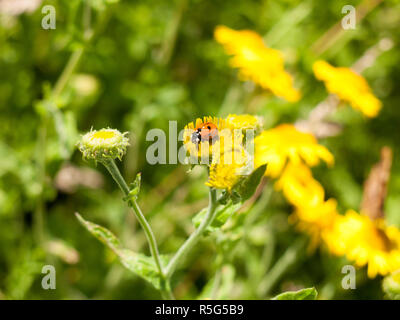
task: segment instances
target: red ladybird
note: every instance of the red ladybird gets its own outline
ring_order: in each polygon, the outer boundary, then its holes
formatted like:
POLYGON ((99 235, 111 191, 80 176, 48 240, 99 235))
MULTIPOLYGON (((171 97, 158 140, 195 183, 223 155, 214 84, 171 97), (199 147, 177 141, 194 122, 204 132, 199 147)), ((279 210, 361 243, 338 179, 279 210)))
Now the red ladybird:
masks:
POLYGON ((218 131, 217 127, 214 123, 210 122, 207 122, 195 128, 195 130, 192 134, 192 139, 191 137, 192 142, 197 144, 201 142, 208 141, 211 143, 214 141, 218 139, 218 131))

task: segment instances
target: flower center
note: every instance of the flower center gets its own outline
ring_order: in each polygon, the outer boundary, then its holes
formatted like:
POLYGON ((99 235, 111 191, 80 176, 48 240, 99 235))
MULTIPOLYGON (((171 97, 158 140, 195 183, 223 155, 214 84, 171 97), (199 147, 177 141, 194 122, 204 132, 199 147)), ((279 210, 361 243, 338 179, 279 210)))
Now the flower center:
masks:
POLYGON ((370 235, 369 240, 371 240, 371 238, 375 238, 376 241, 373 241, 376 247, 377 245, 381 251, 382 250, 386 252, 388 252, 396 248, 396 244, 392 241, 388 237, 385 233, 383 229, 382 231, 379 227, 375 230, 374 234, 370 235))
POLYGON ((91 136, 91 140, 96 139, 110 139, 114 137, 115 133, 111 131, 99 131, 95 133, 94 133, 92 137, 91 136))

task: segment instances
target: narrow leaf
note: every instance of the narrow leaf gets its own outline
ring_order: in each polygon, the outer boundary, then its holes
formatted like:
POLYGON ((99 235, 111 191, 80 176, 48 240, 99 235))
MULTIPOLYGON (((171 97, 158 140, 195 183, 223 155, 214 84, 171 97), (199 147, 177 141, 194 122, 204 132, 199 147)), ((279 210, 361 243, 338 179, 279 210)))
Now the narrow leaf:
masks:
MULTIPOLYGON (((241 207, 242 203, 234 203, 231 201, 224 205, 218 207, 216 215, 213 221, 210 226, 205 230, 208 232, 212 232, 219 228, 223 227, 223 226, 232 215, 241 207)), ((198 228, 207 213, 208 208, 203 208, 192 220, 192 221, 195 227, 198 228)))
POLYGON ((266 168, 267 165, 263 165, 259 167, 254 171, 247 177, 242 180, 234 189, 239 195, 241 199, 242 202, 245 201, 251 197, 255 192, 261 180, 264 175, 266 168))
MULTIPOLYGON (((109 247, 119 258, 121 262, 127 269, 141 277, 153 285, 156 289, 160 289, 161 284, 158 270, 152 257, 151 257, 123 248, 119 240, 106 228, 85 220, 76 212, 76 216, 83 226, 99 240, 109 247)), ((161 256, 161 262, 163 265, 167 265, 168 260, 166 256, 161 256)))
POLYGON ((316 300, 318 294, 315 288, 313 286, 312 288, 308 288, 297 291, 290 291, 282 293, 271 299, 273 300, 316 300))
POLYGON ((121 244, 119 240, 112 232, 105 228, 101 226, 83 219, 83 217, 77 213, 75 213, 76 216, 82 225, 93 235, 99 240, 106 245, 112 250, 116 253, 116 250, 121 249, 121 244))
POLYGON ((141 183, 141 173, 138 173, 136 176, 135 181, 131 184, 130 189, 129 195, 132 197, 137 198, 138 195, 140 191, 141 183))

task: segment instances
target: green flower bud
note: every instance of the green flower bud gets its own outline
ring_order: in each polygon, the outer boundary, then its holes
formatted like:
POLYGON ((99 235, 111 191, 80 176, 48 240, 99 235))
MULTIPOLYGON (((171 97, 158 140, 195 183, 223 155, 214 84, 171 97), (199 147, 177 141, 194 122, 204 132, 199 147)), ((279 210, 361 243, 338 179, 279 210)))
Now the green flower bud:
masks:
POLYGON ((92 130, 84 135, 83 135, 81 139, 77 145, 79 149, 82 153, 84 159, 90 159, 98 161, 109 159, 115 159, 117 158, 121 160, 122 156, 126 153, 126 149, 129 144, 127 136, 128 132, 122 133, 115 129, 106 128, 108 129, 92 130))
POLYGON ((400 300, 400 270, 396 271, 390 275, 385 277, 383 281, 383 287, 384 291, 390 299, 395 300, 400 300))

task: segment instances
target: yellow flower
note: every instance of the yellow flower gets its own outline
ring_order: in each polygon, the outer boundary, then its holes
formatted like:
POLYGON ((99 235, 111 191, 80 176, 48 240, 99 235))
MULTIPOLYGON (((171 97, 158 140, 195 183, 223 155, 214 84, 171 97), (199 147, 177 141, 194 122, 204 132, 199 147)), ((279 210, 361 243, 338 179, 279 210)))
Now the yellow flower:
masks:
POLYGON ((226 120, 230 122, 235 129, 248 130, 252 130, 250 129, 257 131, 262 128, 263 122, 261 118, 260 117, 247 114, 239 115, 233 114, 229 114, 226 119, 226 120))
POLYGON ((298 164, 303 161, 310 167, 317 165, 321 159, 330 165, 334 162, 333 156, 328 149, 318 143, 315 137, 310 134, 298 131, 293 125, 287 124, 282 124, 275 128, 264 131, 255 138, 255 167, 265 164, 267 165, 266 175, 273 177, 279 176, 288 160, 294 164, 298 164))
POLYGON ((337 216, 339 216, 339 213, 337 213, 337 203, 335 199, 329 199, 329 200, 321 202, 313 206, 308 207, 306 206, 297 207, 295 211, 289 218, 289 222, 296 224, 296 227, 299 231, 307 233, 311 237, 310 246, 310 250, 315 249, 320 242, 324 234, 332 227, 337 216))
POLYGON ((99 161, 107 159, 121 159, 124 154, 125 154, 127 146, 129 145, 128 138, 125 136, 128 134, 127 132, 123 133, 115 129, 106 128, 108 129, 92 130, 84 135, 83 135, 81 139, 77 145, 79 149, 82 153, 85 159, 93 159, 99 161))
POLYGON ((300 92, 293 87, 293 81, 290 75, 284 69, 284 61, 279 51, 265 46, 261 37, 255 32, 248 30, 237 31, 224 26, 217 26, 214 34, 216 41, 222 44, 228 54, 233 56, 230 61, 231 66, 239 69, 239 75, 242 80, 251 80, 260 85, 262 88, 270 90, 272 93, 289 101, 294 102, 300 99, 300 92))
POLYGON ((192 159, 197 160, 211 156, 211 161, 205 162, 200 162, 200 164, 206 164, 210 166, 209 174, 209 178, 205 185, 219 189, 231 190, 242 176, 250 174, 254 167, 254 158, 252 154, 244 148, 244 130, 260 128, 261 123, 259 118, 251 115, 237 115, 231 114, 225 119, 213 117, 207 117, 197 119, 195 123, 192 122, 185 126, 184 133, 184 144, 192 159), (202 138, 203 130, 198 131, 199 128, 204 128, 206 137, 204 141, 195 138, 202 138), (211 134, 216 137, 212 141, 208 141, 208 135, 211 134), (210 131, 208 127, 216 129, 210 131))
POLYGON ((220 161, 211 165, 210 167, 209 178, 206 184, 207 186, 219 189, 225 189, 231 192, 231 190, 245 173, 246 166, 248 162, 248 157, 244 149, 238 149, 232 152, 230 151, 222 155, 220 161))
POLYGON ((289 163, 284 170, 278 181, 274 184, 277 190, 281 190, 290 203, 296 207, 310 207, 318 205, 324 201, 324 190, 320 183, 313 178, 311 171, 307 166, 301 163, 293 164, 294 163, 289 163))
POLYGON ((242 135, 240 130, 237 130, 236 134, 240 136, 235 136, 234 126, 228 121, 224 119, 210 116, 205 116, 203 119, 199 118, 196 119, 195 123, 191 122, 185 126, 183 136, 183 142, 185 147, 188 152, 191 159, 195 161, 201 159, 201 164, 210 164, 219 159, 220 155, 224 153, 227 150, 232 150, 233 143, 241 143, 242 139, 242 135), (193 139, 197 134, 196 130, 208 124, 210 125, 211 130, 209 130, 210 136, 210 140, 207 140, 199 142, 193 139), (216 130, 212 129, 215 127, 216 130))
POLYGON ((386 226, 382 220, 372 220, 367 216, 359 214, 352 210, 348 210, 344 216, 338 216, 335 221, 331 229, 324 234, 324 239, 330 251, 337 255, 345 255, 350 261, 354 261, 356 265, 360 267, 368 265, 368 276, 373 279, 377 274, 386 275, 400 268, 400 232, 395 226, 386 226))
POLYGON ((367 82, 364 78, 348 68, 342 67, 334 67, 325 61, 319 60, 314 63, 313 68, 314 73, 317 79, 324 81, 326 87, 329 92, 338 95, 340 99, 350 103, 353 108, 361 111, 365 115, 369 117, 376 117, 382 106, 381 102, 373 94, 367 82))
POLYGON ((320 241, 321 236, 325 229, 331 226, 337 213, 336 208, 337 203, 334 199, 324 200, 325 194, 324 190, 321 184, 313 178, 311 171, 306 165, 301 163, 297 164, 289 163, 284 170, 280 178, 275 184, 276 190, 281 190, 286 198, 295 208, 295 213, 289 217, 289 222, 296 224, 297 229, 310 235, 311 238, 310 249, 314 249, 320 241))

